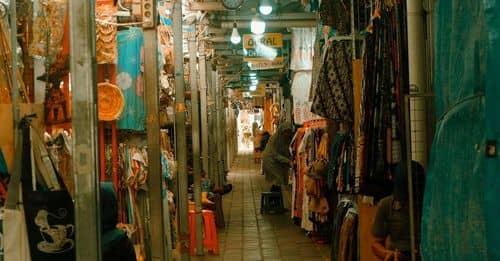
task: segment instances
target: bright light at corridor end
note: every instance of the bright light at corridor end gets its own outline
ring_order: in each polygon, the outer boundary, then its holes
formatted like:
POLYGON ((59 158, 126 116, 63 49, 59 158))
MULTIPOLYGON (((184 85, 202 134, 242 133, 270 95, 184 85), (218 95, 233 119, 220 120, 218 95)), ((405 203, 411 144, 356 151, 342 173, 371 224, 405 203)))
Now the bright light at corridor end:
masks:
POLYGON ((251 25, 251 32, 254 34, 259 35, 264 33, 265 31, 266 25, 264 21, 257 15, 256 15, 252 18, 251 25))
POLYGON ((236 23, 234 23, 231 36, 230 39, 230 41, 234 44, 239 44, 241 41, 241 37, 237 29, 236 23))

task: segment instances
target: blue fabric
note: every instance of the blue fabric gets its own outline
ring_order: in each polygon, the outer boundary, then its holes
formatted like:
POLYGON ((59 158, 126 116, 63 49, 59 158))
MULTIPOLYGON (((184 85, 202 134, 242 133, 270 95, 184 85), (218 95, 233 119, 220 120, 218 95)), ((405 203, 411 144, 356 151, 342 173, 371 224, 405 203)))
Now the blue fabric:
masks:
POLYGON ((117 123, 118 128, 140 131, 145 130, 144 84, 142 74, 143 54, 144 41, 142 29, 133 27, 128 30, 119 31, 117 36, 118 48, 118 67, 116 80, 118 85, 122 91, 125 99, 125 107, 123 112, 117 123))
MULTIPOLYGON (((485 10, 486 28, 488 39, 488 46, 486 72, 486 88, 485 92, 486 100, 486 140, 496 141, 497 145, 500 145, 500 117, 498 116, 500 112, 500 85, 498 79, 498 74, 500 66, 500 2, 497 0, 483 0, 485 10)), ((498 200, 500 197, 500 161, 499 156, 486 159, 486 183, 488 186, 485 190, 485 203, 484 208, 486 211, 486 228, 488 247, 488 256, 489 260, 500 260, 500 223, 498 218, 500 215, 500 209, 498 206, 498 200)))
MULTIPOLYGON (((422 250, 423 260, 499 260, 499 258, 487 258, 489 249, 491 257, 497 254, 499 244, 498 205, 487 200, 494 195, 498 200, 498 172, 489 172, 499 166, 497 158, 486 159, 484 146, 487 133, 487 122, 498 122, 498 95, 495 101, 491 100, 499 91, 492 78, 498 73, 498 61, 491 61, 493 51, 498 53, 498 44, 495 50, 488 51, 488 35, 485 17, 485 2, 489 1, 440 0, 436 2, 435 27, 435 66, 434 89, 436 96, 436 113, 439 120, 434 139, 425 190, 424 204, 422 220, 422 250), (488 240, 497 250, 488 247, 488 240), (487 216, 496 218, 487 222, 487 216), (490 108, 489 102, 497 104, 490 108), (496 67, 490 67, 492 63, 497 63, 496 67), (488 55, 490 63, 486 64, 488 55), (492 164, 487 164, 490 159, 492 164)), ((490 1, 490 6, 494 5, 494 1, 490 1)), ((498 8, 494 15, 498 15, 498 8)), ((499 28, 497 23, 495 31, 499 28)))

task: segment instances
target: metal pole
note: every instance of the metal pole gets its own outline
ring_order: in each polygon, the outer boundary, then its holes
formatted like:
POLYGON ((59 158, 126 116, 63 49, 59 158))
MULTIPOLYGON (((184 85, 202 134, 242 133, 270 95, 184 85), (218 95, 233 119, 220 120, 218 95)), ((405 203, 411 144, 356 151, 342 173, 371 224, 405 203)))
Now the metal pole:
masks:
MULTIPOLYGON (((209 127, 210 131, 209 136, 209 144, 217 144, 216 125, 216 118, 215 95, 215 90, 216 86, 214 84, 214 76, 211 64, 209 64, 208 69, 209 73, 208 74, 209 81, 208 79, 209 86, 208 90, 209 96, 208 107, 209 127)), ((210 146, 210 173, 211 179, 215 184, 218 188, 219 182, 218 184, 217 158, 218 160, 217 153, 217 146, 210 146)))
POLYGON ((197 67, 197 57, 196 34, 196 28, 189 34, 189 51, 190 79, 191 91, 192 121, 191 125, 192 131, 192 141, 193 163, 194 189, 195 211, 196 219, 195 217, 196 229, 195 233, 196 239, 196 255, 203 255, 202 221, 201 182, 201 173, 200 150, 200 124, 199 122, 200 118, 199 107, 197 67))
POLYGON ((229 168, 229 160, 228 155, 229 157, 228 150, 228 138, 227 117, 227 110, 225 106, 226 104, 226 95, 223 88, 222 105, 222 122, 223 126, 222 130, 224 139, 223 156, 224 162, 224 173, 225 181, 227 181, 227 178, 226 173, 228 172, 229 168))
POLYGON ((201 116, 202 148, 202 153, 203 169, 205 173, 209 173, 209 163, 208 140, 208 125, 207 102, 207 79, 206 70, 207 72, 205 49, 205 41, 201 40, 199 43, 199 62, 200 84, 200 104, 201 116))
POLYGON ((355 60, 357 56, 356 53, 356 36, 355 21, 354 4, 354 0, 351 0, 350 2, 350 6, 351 24, 351 28, 352 46, 352 60, 355 60))
POLYGON ((97 111, 95 47, 95 28, 94 1, 69 1, 70 37, 70 65, 72 86, 79 86, 72 89, 73 166, 75 185, 75 220, 76 256, 78 261, 89 260, 101 260, 100 204, 99 199, 98 158, 97 111))
POLYGON ((226 171, 228 170, 227 161, 227 135, 226 122, 225 120, 226 116, 224 100, 225 100, 225 88, 222 86, 220 89, 220 97, 219 95, 220 103, 220 116, 221 126, 220 130, 221 136, 222 150, 221 155, 222 153, 221 161, 222 159, 222 171, 223 183, 225 184, 227 180, 226 171))
MULTIPOLYGON (((164 209, 164 204, 162 192, 163 186, 163 178, 161 174, 161 150, 159 141, 160 133, 160 127, 158 115, 159 109, 159 93, 157 47, 157 37, 156 22, 153 22, 153 26, 144 28, 144 49, 149 51, 144 52, 145 106, 147 117, 146 123, 147 137, 148 173, 153 173, 156 175, 148 175, 149 199, 151 207, 150 210, 150 219, 146 219, 148 230, 146 245, 148 245, 151 252, 147 257, 151 260, 168 260, 168 252, 165 236, 166 233, 170 233, 170 227, 166 227, 164 216, 164 209)), ((156 17, 156 8, 153 8, 153 17, 156 17)), ((156 7, 156 0, 152 0, 152 5, 156 7)))
POLYGON ((222 154, 223 146, 221 134, 222 132, 221 127, 222 129, 221 118, 221 111, 220 107, 221 103, 221 94, 220 89, 221 87, 218 72, 214 71, 215 77, 213 78, 215 86, 215 93, 214 100, 215 98, 216 120, 215 118, 216 124, 216 131, 217 157, 217 181, 218 179, 217 186, 218 188, 222 188, 223 182, 223 161, 222 154))
POLYGON ((188 222, 187 177, 186 167, 187 161, 186 147, 187 147, 186 137, 185 118, 186 107, 185 103, 184 74, 183 43, 182 20, 182 5, 181 1, 175 1, 173 13, 173 25, 174 43, 175 85, 176 89, 175 96, 175 106, 176 112, 175 116, 176 140, 176 153, 178 165, 177 191, 178 207, 178 225, 181 260, 189 260, 189 226, 188 222))
POLYGON ((411 257, 411 260, 414 261, 416 260, 416 252, 415 254, 416 249, 415 226, 415 217, 414 204, 413 179, 411 155, 412 154, 411 149, 411 133, 409 112, 410 104, 410 98, 407 94, 404 99, 404 105, 405 121, 406 133, 404 133, 405 138, 406 142, 406 151, 403 153, 406 153, 406 157, 408 182, 409 206, 410 228, 411 257))
MULTIPOLYGON (((16 1, 11 1, 9 13, 10 13, 10 25, 11 59, 11 67, 12 89, 12 101, 14 129, 14 145, 17 145, 17 139, 19 138, 17 135, 17 127, 20 120, 19 99, 19 84, 17 76, 18 64, 16 52, 18 44, 17 43, 17 14, 16 10, 17 6, 16 1)), ((22 148, 14 148, 17 150, 22 148)))

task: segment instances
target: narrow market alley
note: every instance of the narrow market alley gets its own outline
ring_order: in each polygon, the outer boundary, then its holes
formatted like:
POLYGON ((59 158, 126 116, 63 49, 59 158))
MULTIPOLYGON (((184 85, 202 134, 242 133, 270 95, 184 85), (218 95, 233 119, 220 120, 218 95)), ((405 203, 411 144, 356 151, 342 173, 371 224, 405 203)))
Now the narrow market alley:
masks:
MULTIPOLYGON (((233 191, 223 197, 226 228, 218 231, 220 250, 220 256, 215 256, 207 254, 203 257, 192 257, 191 260, 228 260, 232 261, 243 260, 281 260, 286 261, 305 260, 329 260, 329 246, 316 244, 297 226, 293 224, 289 210, 282 214, 260 214, 260 196, 262 191, 268 191, 270 186, 259 172, 259 164, 254 163, 252 155, 247 153, 240 153, 237 157, 229 174, 229 183, 233 183, 233 191)), ((290 203, 285 201, 289 198, 284 191, 285 207, 289 208, 290 203)))

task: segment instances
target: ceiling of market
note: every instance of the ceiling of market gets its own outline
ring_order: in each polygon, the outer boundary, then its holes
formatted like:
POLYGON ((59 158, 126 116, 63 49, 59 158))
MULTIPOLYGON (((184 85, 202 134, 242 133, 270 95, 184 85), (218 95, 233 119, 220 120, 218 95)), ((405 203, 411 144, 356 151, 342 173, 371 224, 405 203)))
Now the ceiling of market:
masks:
MULTIPOLYGON (((187 3, 187 16, 184 20, 190 20, 189 16, 202 17, 201 22, 205 24, 205 35, 208 42, 208 47, 212 52, 212 62, 217 68, 219 74, 229 88, 248 88, 250 78, 250 74, 256 75, 260 83, 275 83, 280 81, 283 76, 288 70, 287 64, 281 69, 260 70, 252 71, 243 60, 243 47, 241 43, 236 45, 231 43, 230 37, 233 26, 236 24, 240 35, 251 34, 250 29, 250 22, 252 18, 257 12, 258 5, 260 0, 245 0, 239 9, 235 10, 231 10, 225 9, 221 2, 191 2, 187 3)), ((261 16, 266 22, 266 33, 282 33, 284 42, 291 40, 291 27, 317 27, 316 14, 308 11, 304 7, 302 2, 290 0, 273 0, 273 12, 269 15, 265 16, 261 16)), ((195 18, 190 21, 194 22, 195 18)))

